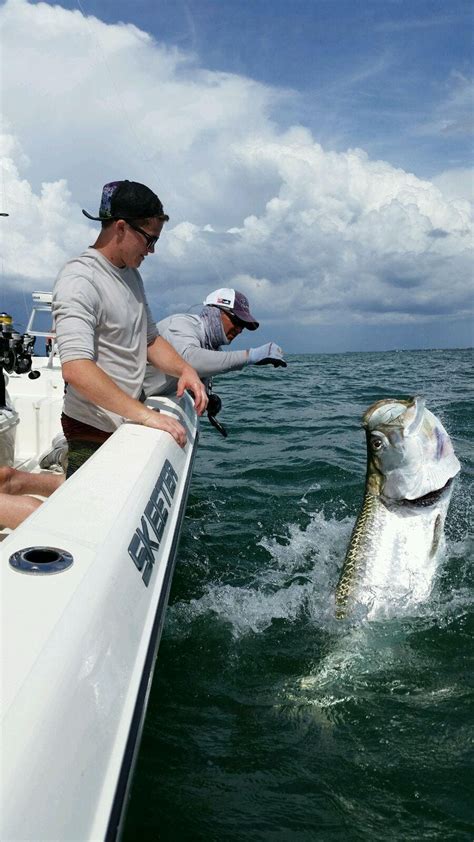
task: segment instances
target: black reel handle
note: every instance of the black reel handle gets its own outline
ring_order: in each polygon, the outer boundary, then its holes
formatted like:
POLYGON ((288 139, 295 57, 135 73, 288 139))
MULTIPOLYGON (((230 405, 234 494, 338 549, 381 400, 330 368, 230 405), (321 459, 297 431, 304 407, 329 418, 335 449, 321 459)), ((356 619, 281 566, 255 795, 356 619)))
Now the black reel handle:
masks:
POLYGON ((214 426, 225 439, 228 435, 228 434, 226 429, 215 417, 222 408, 222 402, 219 396, 214 393, 209 394, 209 398, 207 410, 208 418, 212 426, 214 426))

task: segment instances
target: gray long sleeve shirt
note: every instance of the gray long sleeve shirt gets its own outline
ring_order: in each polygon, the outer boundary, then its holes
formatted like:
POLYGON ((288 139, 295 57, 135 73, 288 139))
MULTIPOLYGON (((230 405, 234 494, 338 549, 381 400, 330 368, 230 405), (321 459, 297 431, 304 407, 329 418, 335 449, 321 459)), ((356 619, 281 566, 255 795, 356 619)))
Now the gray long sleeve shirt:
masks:
MULTIPOLYGON (((109 375, 124 392, 134 398, 138 398, 141 392, 147 357, 147 345, 152 343, 158 334, 147 303, 141 277, 136 269, 118 269, 96 249, 90 247, 78 257, 69 261, 60 272, 53 289, 52 310, 55 323, 56 337, 61 363, 76 360, 92 360, 109 375)), ((122 417, 92 403, 68 384, 64 400, 64 412, 72 418, 110 433, 124 421, 122 417)))
MULTIPOLYGON (((229 371, 242 369, 247 361, 247 351, 223 351, 216 349, 207 349, 203 322, 200 316, 192 314, 174 314, 160 321, 157 325, 159 335, 168 341, 175 349, 198 373, 201 379, 205 381, 215 375, 229 371)), ((159 394, 170 394, 176 391, 177 380, 164 374, 148 363, 144 383, 144 391, 147 396, 159 394)))

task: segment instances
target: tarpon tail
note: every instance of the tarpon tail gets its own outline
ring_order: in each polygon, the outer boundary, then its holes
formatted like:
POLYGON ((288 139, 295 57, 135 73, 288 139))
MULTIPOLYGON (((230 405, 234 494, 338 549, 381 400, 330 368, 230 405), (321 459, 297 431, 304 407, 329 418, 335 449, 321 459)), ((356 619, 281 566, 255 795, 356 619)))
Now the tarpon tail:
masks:
POLYGON ((337 585, 335 598, 336 604, 336 616, 339 620, 345 617, 348 609, 350 600, 366 571, 367 560, 370 556, 370 546, 376 539, 377 532, 376 525, 377 513, 380 507, 380 502, 378 496, 366 491, 361 510, 354 526, 340 577, 337 585))

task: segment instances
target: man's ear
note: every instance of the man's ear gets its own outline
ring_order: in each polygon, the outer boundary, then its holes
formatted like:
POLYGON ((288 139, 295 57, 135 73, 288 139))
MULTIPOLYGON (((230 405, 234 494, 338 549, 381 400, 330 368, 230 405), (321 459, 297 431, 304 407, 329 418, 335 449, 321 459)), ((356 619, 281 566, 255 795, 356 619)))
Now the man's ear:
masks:
POLYGON ((119 239, 119 240, 123 239, 124 233, 125 235, 126 224, 125 220, 121 219, 120 219, 115 222, 115 232, 119 239))

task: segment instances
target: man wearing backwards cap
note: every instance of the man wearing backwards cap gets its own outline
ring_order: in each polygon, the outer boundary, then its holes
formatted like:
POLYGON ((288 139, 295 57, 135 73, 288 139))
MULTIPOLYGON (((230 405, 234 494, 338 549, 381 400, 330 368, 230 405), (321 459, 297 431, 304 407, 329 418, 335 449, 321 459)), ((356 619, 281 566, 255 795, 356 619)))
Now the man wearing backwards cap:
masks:
MULTIPOLYGON (((240 351, 220 351, 221 346, 230 344, 245 328, 252 331, 259 327, 259 323, 251 313, 248 300, 244 294, 232 288, 221 288, 209 294, 205 300, 200 315, 188 314, 174 314, 157 323, 159 334, 168 340, 187 362, 193 366, 204 381, 217 374, 233 370, 240 370, 246 365, 261 365, 286 366, 281 350, 275 343, 270 342, 256 348, 240 351)), ((146 396, 170 393, 174 387, 174 380, 147 366, 144 388, 146 396)))
POLYGON ((170 433, 180 445, 184 446, 186 439, 184 427, 172 417, 151 410, 139 400, 147 362, 176 379, 178 397, 188 388, 194 393, 196 410, 201 415, 207 404, 207 395, 197 373, 157 331, 150 312, 138 268, 148 254, 153 254, 167 216, 158 197, 145 184, 124 180, 104 185, 98 217, 83 211, 84 215, 103 224, 97 240, 78 257, 69 261, 60 272, 53 290, 53 310, 58 348, 66 387, 62 419, 63 429, 69 445, 68 476, 103 443, 125 419, 170 433))

